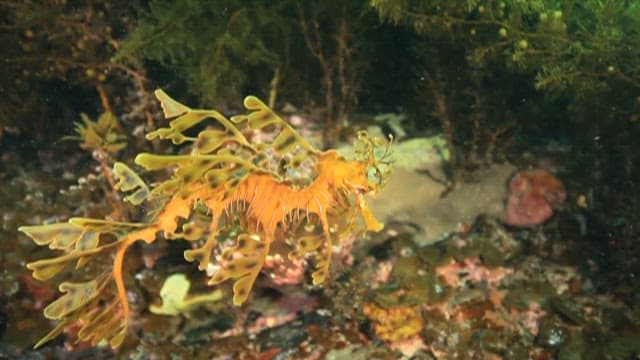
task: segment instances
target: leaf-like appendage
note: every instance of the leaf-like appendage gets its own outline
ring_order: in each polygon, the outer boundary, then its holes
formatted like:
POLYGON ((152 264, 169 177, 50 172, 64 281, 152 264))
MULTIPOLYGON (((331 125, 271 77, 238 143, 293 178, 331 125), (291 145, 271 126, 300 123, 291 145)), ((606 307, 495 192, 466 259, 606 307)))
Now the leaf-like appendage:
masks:
POLYGON ((127 327, 125 326, 121 326, 121 327, 117 333, 110 339, 109 344, 112 349, 118 348, 121 345, 125 338, 127 333, 127 327))
POLYGON ((245 175, 242 171, 235 171, 231 176, 230 180, 225 183, 224 185, 224 189, 223 198, 226 199, 234 192, 246 177, 246 173, 245 175))
POLYGON ((315 268, 317 269, 312 273, 312 282, 315 286, 323 283, 329 271, 330 261, 323 257, 319 254, 317 257, 315 268))
MULTIPOLYGON (((207 118, 218 114, 217 112, 211 111, 195 111, 185 106, 182 106, 186 109, 184 113, 177 115, 177 117, 171 121, 168 128, 161 128, 151 132, 146 135, 146 139, 151 140, 156 138, 165 139, 171 139, 174 144, 180 144, 186 140, 186 136, 182 132, 198 124, 207 118)), ((175 103, 179 104, 178 102, 174 101, 175 103)))
POLYGON ((124 192, 135 190, 132 194, 128 195, 124 199, 134 205, 138 205, 144 201, 149 194, 149 189, 145 182, 131 169, 125 164, 117 161, 114 165, 114 174, 119 181, 115 184, 115 189, 124 192))
POLYGON ((103 233, 108 232, 112 230, 122 229, 139 228, 147 226, 147 224, 143 223, 122 222, 109 220, 97 219, 89 218, 75 217, 68 220, 69 223, 79 227, 90 227, 99 230, 103 233))
POLYGON ((62 271, 68 262, 57 258, 52 259, 42 260, 26 264, 28 269, 32 270, 32 277, 36 279, 41 281, 45 281, 50 279, 62 271))
POLYGON ((208 183, 211 188, 217 188, 224 185, 224 184, 232 175, 230 170, 224 169, 213 169, 206 172, 204 176, 205 181, 208 183))
MULTIPOLYGON (((88 228, 104 233, 120 228, 130 228, 144 226, 144 224, 119 222, 106 220, 83 218, 70 218, 67 223, 59 223, 43 225, 27 226, 22 226, 17 229, 30 237, 36 244, 43 246, 48 244, 51 249, 57 250, 72 251, 76 243, 85 233, 88 228)), ((86 247, 81 248, 86 250, 86 247)))
POLYGON ((213 152, 221 147, 225 142, 228 138, 226 132, 218 130, 204 130, 198 134, 197 139, 195 145, 198 152, 202 154, 207 154, 213 152))
POLYGON ((122 315, 117 313, 116 309, 119 302, 115 300, 96 313, 88 312, 82 314, 83 321, 83 325, 78 332, 78 340, 83 341, 90 341, 93 346, 105 341, 114 349, 120 346, 124 339, 127 331, 126 322, 122 315))
POLYGON ((83 341, 90 340, 98 329, 106 323, 110 319, 116 317, 115 311, 119 301, 116 299, 106 306, 93 316, 85 323, 83 325, 78 332, 78 338, 83 341))
POLYGON ((65 255, 60 256, 48 259, 39 260, 34 262, 29 263, 25 266, 33 272, 32 276, 36 279, 43 281, 47 280, 59 273, 69 262, 77 260, 83 257, 87 257, 95 254, 101 251, 101 248, 96 248, 83 251, 74 251, 65 255))
POLYGON ((143 167, 148 170, 158 170, 167 168, 171 166, 175 166, 181 163, 187 163, 194 160, 191 156, 187 155, 159 155, 148 153, 139 153, 135 159, 135 163, 143 167))
MULTIPOLYGON (((76 251, 81 252, 97 248, 99 242, 100 232, 91 229, 87 229, 83 234, 76 242, 76 251)), ((88 261, 89 257, 80 257, 76 265, 76 269, 80 268, 88 261)))
POLYGON ((248 275, 256 271, 256 268, 261 265, 261 258, 258 256, 254 257, 246 257, 236 258, 229 261, 224 265, 223 269, 218 270, 213 278, 209 282, 210 285, 214 285, 229 279, 237 279, 248 275))
POLYGON ((201 247, 196 249, 184 250, 184 257, 186 261, 193 262, 199 262, 198 269, 202 271, 206 269, 209 263, 210 258, 212 249, 207 247, 201 247))
POLYGON ((170 139, 173 144, 182 144, 187 138, 180 132, 178 132, 171 128, 161 128, 157 130, 149 133, 144 137, 148 140, 154 140, 155 138, 166 139, 170 139))
POLYGON ((233 303, 235 306, 239 306, 243 304, 246 300, 252 288, 257 276, 257 272, 256 274, 251 274, 243 277, 239 279, 234 283, 233 288, 233 292, 234 294, 233 299, 233 303))
POLYGON ((246 300, 256 278, 261 270, 269 248, 261 240, 260 236, 256 234, 240 234, 235 245, 224 250, 222 254, 222 258, 225 262, 222 268, 218 270, 208 282, 209 285, 215 285, 230 279, 236 280, 233 286, 234 295, 233 300, 234 305, 239 306, 246 300))
POLYGON ((118 347, 124 339, 127 330, 126 319, 118 308, 121 303, 120 297, 113 299, 103 306, 99 302, 99 297, 105 288, 112 280, 112 272, 106 272, 93 280, 82 282, 62 282, 58 289, 65 294, 47 306, 44 311, 46 318, 60 320, 59 324, 36 344, 36 348, 59 335, 64 329, 77 324, 82 324, 77 335, 78 341, 90 341, 94 346, 103 341, 108 342, 112 348, 118 347))
POLYGON ((188 139, 182 132, 202 122, 205 118, 212 118, 224 126, 226 130, 231 133, 227 135, 225 132, 226 140, 234 141, 243 146, 250 148, 251 146, 242 134, 231 121, 215 110, 195 110, 188 107, 171 98, 163 90, 159 89, 155 92, 156 98, 160 101, 166 118, 171 120, 168 128, 162 128, 147 134, 146 137, 150 141, 156 138, 165 139, 171 139, 174 144, 179 144, 188 139))
POLYGON ((327 275, 330 264, 330 260, 327 254, 321 247, 326 243, 328 243, 328 236, 325 232, 318 234, 305 235, 298 237, 293 250, 289 252, 288 257, 290 261, 299 260, 311 254, 315 260, 315 270, 312 274, 313 285, 317 285, 322 283, 327 275))
POLYGON ((96 345, 98 343, 103 340, 109 341, 110 346, 114 348, 118 347, 123 341, 127 331, 126 322, 121 316, 116 316, 109 319, 96 328, 92 336, 94 340, 92 340, 92 345, 96 345))
POLYGON ((97 279, 92 280, 85 282, 76 283, 68 282, 64 282, 59 285, 59 291, 64 292, 64 295, 48 305, 44 310, 45 317, 49 319, 60 319, 88 304, 91 301, 96 298, 104 285, 106 278, 105 274, 97 279))
POLYGON ((282 129, 282 130, 274 140, 272 146, 276 153, 282 155, 291 153, 296 147, 299 143, 298 139, 299 135, 291 127, 286 127, 282 129))
POLYGON ((289 252, 288 257, 291 260, 298 260, 304 257, 308 253, 312 252, 318 249, 323 243, 325 239, 323 234, 315 234, 313 235, 308 235, 299 237, 296 242, 295 247, 292 251, 289 252))
POLYGON ((217 162, 204 160, 202 161, 195 162, 192 164, 190 164, 178 169, 175 174, 178 177, 182 179, 183 184, 190 184, 195 181, 203 179, 205 173, 214 166, 215 166, 217 162))
POLYGON ((192 223, 187 223, 182 226, 182 238, 189 241, 194 241, 200 239, 204 233, 204 229, 202 227, 192 223))
POLYGON ((96 248, 99 242, 99 238, 100 232, 92 229, 86 229, 83 233, 81 237, 76 241, 76 251, 80 252, 96 248))
POLYGON ((357 196, 357 204, 360 210, 360 212, 365 223, 366 230, 377 232, 381 231, 384 228, 384 224, 380 222, 376 219, 374 215, 368 207, 362 195, 357 196))
POLYGON ((36 261, 27 264, 27 268, 33 271, 33 277, 42 281, 50 279, 64 269, 67 263, 78 260, 76 268, 83 266, 90 257, 102 251, 99 241, 101 234, 114 233, 120 229, 130 229, 142 226, 144 224, 119 222, 104 220, 84 218, 72 218, 66 223, 32 226, 23 226, 18 229, 30 237, 39 245, 49 245, 50 249, 63 250, 66 254, 55 257, 36 261))
POLYGON ((221 258, 226 261, 230 260, 234 254, 239 253, 245 255, 255 255, 256 251, 261 250, 265 245, 260 241, 260 237, 256 234, 239 234, 236 243, 232 246, 225 249, 221 254, 221 258))
POLYGON ((271 145, 278 154, 285 154, 291 152, 297 144, 302 149, 314 154, 318 151, 312 146, 293 129, 290 124, 282 119, 265 104, 261 100, 254 96, 247 96, 244 100, 245 109, 252 111, 246 117, 242 116, 234 117, 233 122, 239 122, 245 119, 247 120, 250 128, 256 130, 261 129, 269 125, 276 124, 282 126, 282 130, 271 145))
MULTIPOLYGON (((236 174, 248 171, 256 168, 256 166, 249 162, 233 155, 219 154, 221 155, 158 155, 147 153, 142 153, 137 156, 135 160, 137 164, 149 170, 154 170, 163 169, 172 166, 178 166, 175 177, 178 183, 163 183, 164 191, 169 187, 177 186, 176 192, 181 188, 188 189, 184 186, 196 181, 208 182, 212 188, 214 188, 232 178, 241 178, 241 176, 236 176, 236 174)), ((160 190, 154 189, 152 194, 160 190)))
POLYGON ((162 139, 172 139, 177 144, 183 141, 177 142, 174 140, 179 139, 184 140, 184 136, 182 132, 200 123, 210 115, 209 113, 201 111, 195 112, 190 111, 178 117, 170 122, 170 128, 162 128, 147 134, 146 138, 150 140, 154 139, 158 137, 162 139), (182 135, 182 137, 174 138, 176 134, 182 135))
POLYGON ((249 125, 252 129, 260 129, 268 125, 275 124, 283 124, 285 120, 283 120, 278 116, 265 104, 261 100, 254 96, 247 96, 244 100, 244 104, 245 108, 252 111, 247 117, 249 125))
POLYGON ((77 318, 66 318, 62 320, 48 333, 42 338, 34 345, 34 349, 37 349, 49 341, 55 338, 59 335, 68 327, 72 325, 77 319, 77 318))
POLYGON ((154 93, 156 97, 159 101, 163 110, 164 115, 166 119, 171 119, 184 114, 192 110, 190 108, 180 103, 172 98, 161 89, 157 89, 154 93))
MULTIPOLYGON (((208 285, 216 285, 230 279, 238 279, 234 282, 233 289, 234 293, 233 302, 235 306, 241 305, 246 299, 252 287, 256 277, 253 271, 242 269, 242 271, 238 270, 232 271, 221 269, 209 280, 208 285)), ((257 266, 260 264, 256 259, 243 259, 249 262, 250 265, 257 266)))
POLYGON ((78 238, 83 233, 83 229, 72 224, 68 223, 55 223, 55 224, 28 226, 22 226, 17 229, 24 233, 32 239, 38 245, 43 246, 48 244, 49 248, 63 250, 71 248, 78 238))
POLYGON ((179 191, 181 184, 181 180, 178 178, 172 178, 162 182, 156 185, 151 191, 150 196, 153 197, 157 197, 175 194, 179 191))

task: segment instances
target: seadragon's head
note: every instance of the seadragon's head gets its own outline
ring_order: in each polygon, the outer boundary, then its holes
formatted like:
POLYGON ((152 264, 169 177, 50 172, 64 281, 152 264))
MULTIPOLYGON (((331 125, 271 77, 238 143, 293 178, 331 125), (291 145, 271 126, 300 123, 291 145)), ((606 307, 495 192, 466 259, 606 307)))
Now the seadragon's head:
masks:
POLYGON ((386 183, 390 177, 392 160, 390 148, 392 139, 388 140, 376 137, 372 138, 364 131, 360 131, 354 145, 355 160, 347 160, 334 150, 325 151, 319 155, 317 166, 318 173, 330 188, 341 191, 346 194, 353 196, 364 220, 367 230, 380 231, 383 225, 375 219, 366 204, 365 195, 371 195, 375 196, 386 183))
POLYGON ((386 184, 390 177, 392 164, 392 155, 391 146, 394 138, 390 135, 388 140, 381 137, 369 137, 366 131, 363 130, 358 132, 354 147, 354 151, 356 156, 356 160, 365 166, 365 172, 358 177, 353 179, 352 185, 361 186, 359 190, 364 190, 364 193, 372 193, 374 196, 386 184), (362 189, 363 183, 367 185, 362 189))
POLYGON ((331 150, 324 153, 318 163, 319 173, 330 173, 333 179, 332 183, 333 187, 346 189, 349 193, 361 195, 371 194, 375 196, 386 183, 390 177, 392 160, 391 159, 392 153, 390 149, 392 138, 388 140, 378 137, 369 137, 366 131, 360 131, 354 145, 355 160, 348 160, 339 155, 336 151, 331 150))

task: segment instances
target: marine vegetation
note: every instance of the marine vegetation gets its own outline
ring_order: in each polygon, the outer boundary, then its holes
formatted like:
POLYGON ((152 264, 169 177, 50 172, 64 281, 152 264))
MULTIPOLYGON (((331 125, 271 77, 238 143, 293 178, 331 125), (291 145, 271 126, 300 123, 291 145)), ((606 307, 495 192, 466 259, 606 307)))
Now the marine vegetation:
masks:
POLYGON ((289 259, 309 259, 315 266, 312 275, 313 285, 322 284, 330 271, 332 244, 348 233, 382 230, 383 224, 377 221, 367 206, 365 195, 377 193, 390 177, 390 143, 382 139, 369 137, 366 132, 360 132, 355 143, 355 159, 347 160, 333 150, 319 151, 298 134, 293 128, 256 97, 248 95, 243 102, 249 114, 227 118, 217 111, 192 109, 174 100, 161 90, 155 92, 170 126, 147 134, 146 139, 169 139, 175 144, 192 143, 190 153, 176 155, 138 154, 134 163, 149 171, 173 169, 172 177, 150 188, 128 165, 116 162, 113 171, 118 181, 115 188, 126 193, 125 200, 136 206, 149 206, 150 220, 142 222, 130 222, 72 217, 68 222, 22 227, 18 229, 39 244, 63 252, 57 256, 27 264, 34 278, 42 281, 62 277, 74 279, 61 282, 58 289, 65 294, 44 308, 44 316, 60 323, 37 343, 37 348, 70 327, 78 328, 78 341, 89 341, 94 345, 107 343, 113 348, 120 346, 127 335, 131 312, 127 294, 124 260, 128 248, 140 240, 148 244, 160 239, 172 240, 183 239, 192 243, 192 247, 184 252, 184 258, 210 274, 209 285, 215 285, 233 279, 233 304, 239 306, 246 301, 275 240, 290 245, 289 259), (113 258, 107 269, 92 278, 76 281, 84 273, 79 270, 99 256, 113 258), (186 132, 206 119, 215 119, 218 127, 207 127, 194 137, 186 132), (75 262, 75 271, 63 271, 69 264, 75 262))

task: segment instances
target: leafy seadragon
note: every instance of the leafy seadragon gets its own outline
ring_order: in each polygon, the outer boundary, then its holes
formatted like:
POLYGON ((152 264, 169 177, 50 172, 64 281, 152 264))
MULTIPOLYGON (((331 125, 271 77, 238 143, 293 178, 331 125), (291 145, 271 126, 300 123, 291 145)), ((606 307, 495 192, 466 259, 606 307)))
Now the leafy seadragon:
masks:
POLYGON ((256 97, 248 95, 243 102, 249 114, 228 118, 216 111, 192 109, 174 100, 160 89, 155 93, 162 106, 165 117, 170 120, 169 126, 147 134, 147 139, 169 139, 175 144, 193 142, 191 153, 181 155, 164 155, 140 153, 134 162, 148 171, 174 169, 172 177, 150 189, 137 173, 123 163, 115 163, 114 170, 118 189, 127 193, 125 200, 137 206, 144 202, 163 203, 148 222, 122 222, 72 217, 68 222, 19 228, 39 245, 62 251, 62 255, 26 264, 37 280, 47 280, 59 274, 82 276, 81 268, 95 256, 113 253, 112 265, 104 272, 90 280, 81 282, 63 281, 58 288, 64 294, 45 308, 44 316, 60 323, 37 343, 37 347, 59 335, 66 327, 79 326, 77 340, 109 344, 113 349, 121 345, 127 333, 130 310, 123 274, 123 261, 127 249, 137 241, 154 242, 160 235, 165 239, 182 239, 192 242, 192 248, 184 252, 184 258, 205 271, 214 259, 218 270, 210 277, 210 286, 233 279, 233 303, 238 306, 245 302, 274 241, 287 241, 292 248, 288 255, 290 259, 311 258, 315 266, 312 276, 313 284, 320 284, 325 280, 331 263, 332 243, 344 233, 360 230, 380 231, 383 226, 366 206, 365 195, 378 193, 390 174, 389 143, 383 139, 367 137, 366 132, 359 132, 353 161, 345 159, 334 150, 320 151, 314 148, 287 123, 256 97), (245 134, 275 129, 273 140, 253 144, 245 134), (214 119, 220 126, 200 131, 194 138, 185 132, 206 119, 214 119), (231 245, 219 242, 230 229, 241 229, 231 245), (72 262, 77 263, 73 272, 62 272, 72 262))

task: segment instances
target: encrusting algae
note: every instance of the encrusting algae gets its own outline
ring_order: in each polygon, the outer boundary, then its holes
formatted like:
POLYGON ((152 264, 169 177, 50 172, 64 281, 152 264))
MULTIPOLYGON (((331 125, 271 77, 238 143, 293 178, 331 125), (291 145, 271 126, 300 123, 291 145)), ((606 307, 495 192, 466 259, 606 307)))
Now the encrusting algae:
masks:
POLYGON ((162 203, 148 222, 122 222, 74 217, 65 223, 20 227, 20 231, 29 236, 39 245, 62 251, 61 255, 27 264, 34 278, 44 281, 56 276, 70 263, 75 262, 76 271, 96 256, 113 256, 112 266, 98 276, 83 282, 63 281, 58 288, 65 294, 44 308, 45 318, 60 320, 58 325, 37 343, 36 348, 56 337, 68 327, 79 327, 77 341, 89 341, 94 345, 108 343, 113 349, 121 345, 127 333, 130 311, 123 274, 123 260, 129 246, 141 240, 148 244, 159 238, 168 240, 183 239, 192 242, 192 249, 183 252, 185 260, 198 263, 199 270, 209 269, 213 258, 216 270, 208 282, 212 285, 233 279, 233 304, 238 306, 245 302, 274 241, 283 241, 291 246, 290 259, 312 258, 315 266, 312 276, 314 285, 323 283, 329 271, 333 242, 345 234, 358 231, 380 231, 384 225, 377 221, 367 206, 365 195, 377 193, 390 176, 390 143, 384 139, 367 137, 366 132, 359 132, 355 145, 355 160, 347 160, 333 150, 321 151, 314 148, 287 123, 256 97, 248 95, 243 102, 249 114, 227 118, 217 111, 192 109, 174 100, 160 89, 155 94, 170 125, 147 134, 146 139, 170 139, 175 144, 193 142, 191 153, 182 155, 164 155, 141 153, 135 159, 136 164, 147 170, 174 169, 172 177, 149 188, 135 172, 123 163, 116 163, 113 171, 118 180, 115 188, 127 193, 124 199, 135 205, 162 203), (244 134, 275 129, 277 133, 271 142, 251 143, 244 134), (201 131, 195 138, 184 133, 206 119, 215 119, 220 127, 201 131), (224 245, 225 237, 232 229, 238 232, 233 245, 224 245))

